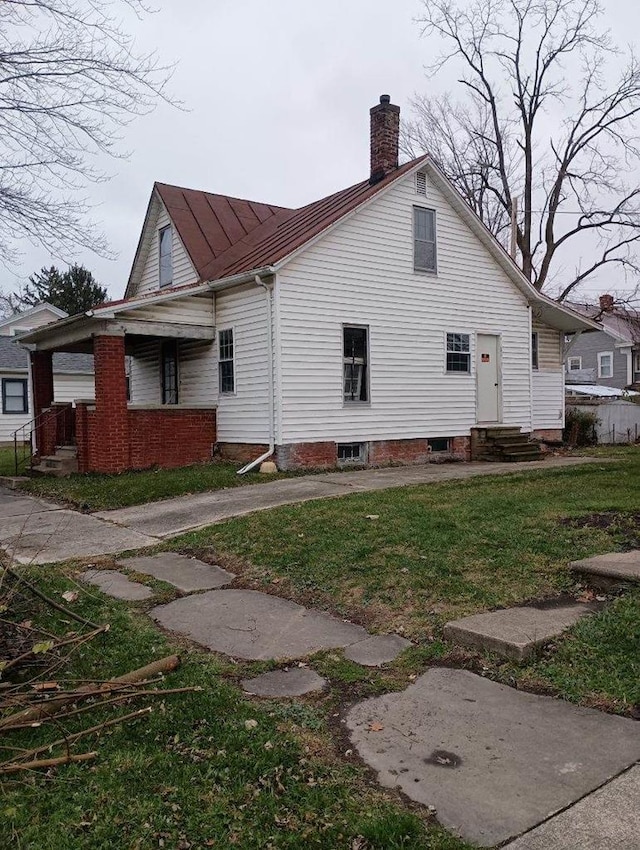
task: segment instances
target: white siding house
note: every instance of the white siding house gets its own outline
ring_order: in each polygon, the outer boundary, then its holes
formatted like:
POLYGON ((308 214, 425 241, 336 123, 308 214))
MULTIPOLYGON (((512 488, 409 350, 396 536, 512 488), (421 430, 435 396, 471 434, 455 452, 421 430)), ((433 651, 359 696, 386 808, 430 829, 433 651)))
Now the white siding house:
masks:
POLYGON ((200 406, 213 415, 202 420, 208 430, 214 421, 216 452, 256 463, 273 455, 281 466, 332 466, 341 460, 373 463, 426 461, 434 453, 468 458, 475 446, 508 434, 511 442, 522 432, 524 453, 535 454, 528 438, 560 439, 564 422, 562 343, 564 334, 598 327, 591 321, 538 292, 466 204, 428 155, 398 166, 399 111, 385 96, 372 111, 371 177, 367 180, 296 210, 163 184, 154 186, 124 300, 105 305, 61 329, 28 335, 37 348, 89 344, 99 334, 124 335, 123 358, 128 355, 130 408, 170 408, 194 426, 189 411, 200 406))
POLYGON ((359 209, 345 222, 287 264, 277 276, 277 298, 280 336, 287 341, 280 354, 282 420, 279 443, 328 439, 341 442, 466 435, 477 422, 477 334, 498 336, 502 401, 498 422, 531 429, 529 304, 432 183, 427 180, 425 196, 416 193, 415 175, 409 175, 395 183, 382 197, 359 209), (345 323, 368 328, 370 399, 366 405, 345 403, 342 382, 342 328, 345 323), (436 211, 437 273, 414 271, 413 211, 416 204, 436 211), (465 333, 470 337, 470 369, 468 373, 446 373, 446 334, 465 333))

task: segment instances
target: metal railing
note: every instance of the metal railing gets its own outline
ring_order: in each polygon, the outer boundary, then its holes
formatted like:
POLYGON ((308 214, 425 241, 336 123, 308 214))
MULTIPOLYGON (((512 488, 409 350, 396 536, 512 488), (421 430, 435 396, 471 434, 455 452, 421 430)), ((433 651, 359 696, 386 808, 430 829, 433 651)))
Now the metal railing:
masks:
POLYGON ((15 475, 19 476, 21 471, 26 471, 27 467, 32 467, 34 455, 34 438, 39 428, 43 425, 45 421, 53 416, 55 420, 57 429, 59 421, 67 415, 67 408, 62 406, 54 412, 54 408, 48 408, 31 420, 13 432, 14 460, 15 475))

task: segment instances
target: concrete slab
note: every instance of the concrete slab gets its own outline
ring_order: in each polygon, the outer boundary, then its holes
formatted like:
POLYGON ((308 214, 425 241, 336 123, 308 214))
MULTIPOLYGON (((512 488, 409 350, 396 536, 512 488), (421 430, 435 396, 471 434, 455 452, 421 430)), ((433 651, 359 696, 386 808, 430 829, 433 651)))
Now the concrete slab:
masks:
POLYGON ((364 666, 379 667, 386 663, 393 661, 402 651, 412 645, 410 641, 396 634, 389 635, 376 635, 348 647, 345 651, 345 657, 364 666))
POLYGON ((570 569, 575 572, 611 579, 625 581, 640 582, 640 550, 629 551, 631 552, 605 554, 577 561, 571 562, 570 569))
POLYGON ((439 822, 467 840, 487 848, 523 833, 593 790, 640 758, 640 723, 572 705, 563 701, 517 691, 463 670, 431 668, 405 691, 368 699, 352 707, 345 720, 352 740, 361 757, 377 772, 380 783, 388 787, 399 786, 413 801, 436 807, 439 822))
POLYGON ((210 565, 199 560, 175 553, 166 552, 151 556, 134 557, 119 561, 118 565, 125 569, 148 575, 168 583, 184 592, 191 592, 218 588, 229 584, 235 579, 235 575, 218 566, 210 565))
POLYGON ((182 598, 155 608, 150 612, 152 617, 166 629, 180 633, 213 650, 234 657, 255 660, 282 659, 299 659, 322 649, 339 648, 362 640, 368 635, 363 628, 337 619, 327 614, 307 609, 293 602, 256 591, 246 590, 217 590, 182 598))
POLYGON ((16 516, 20 516, 27 517, 33 514, 45 511, 60 511, 60 505, 26 496, 21 496, 12 491, 2 488, 0 491, 0 517, 4 518, 16 516))
POLYGON ((537 606, 525 606, 506 609, 471 616, 447 623, 443 631, 445 638, 459 645, 475 649, 490 650, 502 656, 519 661, 527 659, 540 647, 557 637, 583 617, 598 610, 598 606, 593 604, 568 603, 566 604, 544 604, 537 606))
POLYGON ((640 767, 634 767, 558 815, 506 846, 505 850, 601 850, 637 850, 640 846, 640 767))
POLYGON ((126 601, 140 601, 150 598, 153 594, 152 589, 146 585, 130 581, 127 576, 115 570, 89 570, 80 575, 80 579, 84 582, 95 586, 109 596, 126 601))
POLYGON ((244 691, 249 694, 264 697, 279 698, 300 696, 310 693, 320 691, 327 685, 327 680, 319 676, 315 671, 305 667, 297 667, 289 669, 268 672, 252 679, 246 679, 241 682, 244 691))
POLYGON ((448 464, 437 464, 321 474, 261 483, 223 490, 190 495, 132 507, 95 513, 96 517, 154 536, 164 538, 223 521, 229 518, 284 505, 363 492, 475 477, 481 475, 500 475, 544 469, 562 468, 592 463, 603 463, 603 459, 587 457, 569 457, 565 458, 549 458, 543 461, 522 463, 493 463, 483 462, 448 464))
POLYGON ((156 544, 157 540, 141 533, 104 522, 92 516, 65 509, 46 509, 28 514, 6 516, 0 509, 0 546, 19 563, 43 564, 57 562, 79 557, 83 558, 136 549, 156 544))

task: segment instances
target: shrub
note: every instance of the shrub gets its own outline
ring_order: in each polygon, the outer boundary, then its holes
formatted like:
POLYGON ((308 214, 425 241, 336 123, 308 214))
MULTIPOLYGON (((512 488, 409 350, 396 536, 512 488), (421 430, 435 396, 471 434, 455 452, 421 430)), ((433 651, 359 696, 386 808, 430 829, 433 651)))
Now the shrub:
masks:
POLYGON ((595 413, 589 411, 585 411, 570 407, 567 410, 565 421, 565 427, 563 433, 563 441, 573 446, 591 446, 597 444, 596 426, 599 420, 595 413))

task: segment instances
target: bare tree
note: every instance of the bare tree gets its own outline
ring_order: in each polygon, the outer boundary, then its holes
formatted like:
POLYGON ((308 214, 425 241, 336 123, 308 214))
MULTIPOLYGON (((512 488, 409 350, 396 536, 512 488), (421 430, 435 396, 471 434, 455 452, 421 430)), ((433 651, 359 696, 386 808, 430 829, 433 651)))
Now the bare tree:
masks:
POLYGON ((416 119, 405 127, 404 149, 430 148, 448 176, 498 237, 504 237, 506 221, 511 219, 515 198, 522 200, 517 229, 517 244, 523 273, 540 290, 554 286, 561 301, 598 270, 616 265, 634 276, 640 272, 640 263, 635 252, 640 242, 640 189, 637 185, 640 156, 637 122, 640 111, 640 63, 630 54, 616 80, 612 80, 605 60, 620 56, 608 33, 598 28, 603 9, 599 0, 468 0, 423 0, 422 31, 443 41, 444 51, 428 70, 431 76, 449 62, 462 69, 459 81, 466 95, 452 107, 448 99, 418 98, 414 103, 416 119), (569 245, 590 259, 569 274, 559 265, 566 264, 569 245))
POLYGON ((18 242, 26 239, 41 245, 57 256, 74 247, 86 247, 108 256, 107 242, 88 218, 91 206, 84 194, 89 183, 106 177, 94 165, 95 153, 120 156, 118 130, 135 116, 150 111, 159 98, 165 98, 165 89, 171 70, 154 54, 137 55, 133 43, 116 16, 120 9, 140 16, 147 12, 142 0, 0 0, 0 261, 14 261, 18 242))

